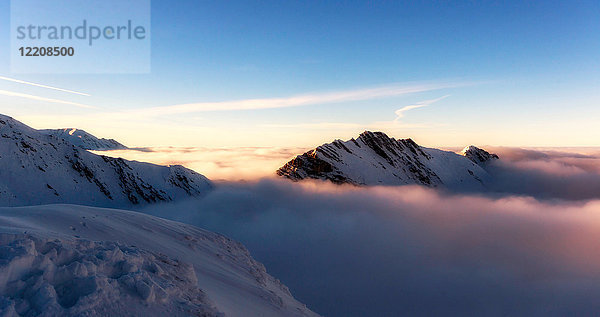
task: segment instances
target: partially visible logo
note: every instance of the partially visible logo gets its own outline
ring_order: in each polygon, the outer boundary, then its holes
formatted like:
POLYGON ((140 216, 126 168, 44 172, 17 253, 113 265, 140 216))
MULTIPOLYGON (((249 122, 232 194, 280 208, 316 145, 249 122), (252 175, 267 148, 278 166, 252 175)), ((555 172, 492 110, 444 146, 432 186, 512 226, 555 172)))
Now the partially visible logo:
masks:
POLYGON ((150 0, 88 0, 84 1, 64 0, 11 0, 11 71, 17 73, 150 73, 150 39, 151 35, 150 18, 150 0))
POLYGON ((79 26, 61 25, 62 26, 46 25, 32 25, 34 24, 16 26, 16 39, 21 40, 34 41, 32 40, 46 41, 85 40, 91 47, 95 41, 102 40, 142 40, 146 39, 147 33, 146 28, 141 25, 134 25, 131 19, 122 25, 110 26, 105 26, 89 25, 85 18, 79 26))

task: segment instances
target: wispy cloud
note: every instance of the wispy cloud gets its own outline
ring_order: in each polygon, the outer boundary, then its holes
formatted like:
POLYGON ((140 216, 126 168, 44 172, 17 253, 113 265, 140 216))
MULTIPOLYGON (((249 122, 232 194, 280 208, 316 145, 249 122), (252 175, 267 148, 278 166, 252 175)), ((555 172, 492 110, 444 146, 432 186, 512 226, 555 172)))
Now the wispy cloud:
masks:
POLYGON ((412 105, 406 106, 402 108, 395 111, 396 116, 397 116, 394 121, 396 123, 402 118, 404 117, 404 113, 411 110, 420 108, 425 107, 449 97, 449 95, 446 95, 439 98, 428 100, 422 101, 412 105))
POLYGON ((425 128, 429 125, 421 124, 405 124, 400 122, 400 119, 404 117, 404 113, 407 111, 423 107, 425 107, 449 97, 451 95, 447 95, 434 99, 422 101, 412 105, 406 106, 395 111, 396 119, 392 121, 378 121, 368 124, 350 123, 336 122, 338 123, 326 122, 310 123, 288 124, 271 124, 261 125, 261 127, 270 128, 285 128, 318 129, 333 129, 337 130, 350 129, 372 129, 379 130, 386 129, 390 130, 400 128, 398 127, 407 128, 425 128))
POLYGON ((453 82, 451 83, 441 83, 425 84, 403 85, 396 84, 373 88, 341 91, 325 93, 308 94, 279 98, 249 99, 217 102, 206 102, 175 105, 145 109, 141 112, 142 115, 151 116, 216 111, 248 110, 282 108, 295 107, 312 105, 345 102, 361 101, 387 97, 399 96, 414 93, 450 88, 459 87, 474 84, 462 82, 459 83, 453 82))
POLYGON ((89 94, 61 88, 44 85, 25 81, 6 77, 0 76, 0 80, 8 81, 23 84, 42 88, 54 90, 68 93, 73 94, 85 96, 90 96, 89 94))
POLYGON ((39 101, 53 103, 68 105, 74 106, 82 108, 92 109, 96 109, 96 107, 79 103, 55 99, 32 95, 4 90, 0 90, 0 94, 5 96, 22 98, 39 101))
POLYGON ((295 128, 302 129, 345 129, 360 128, 365 126, 357 123, 330 122, 319 122, 317 123, 310 123, 288 124, 266 124, 260 125, 260 127, 271 128, 290 128, 297 129, 295 128))

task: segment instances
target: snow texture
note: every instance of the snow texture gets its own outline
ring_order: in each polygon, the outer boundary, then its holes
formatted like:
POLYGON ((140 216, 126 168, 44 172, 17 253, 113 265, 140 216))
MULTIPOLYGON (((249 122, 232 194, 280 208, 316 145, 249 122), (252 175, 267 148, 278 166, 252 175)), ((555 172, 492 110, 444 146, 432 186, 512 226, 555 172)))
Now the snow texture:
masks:
POLYGON ((241 244, 223 236, 183 224, 128 211, 69 205, 51 205, 34 207, 0 208, 0 316, 129 316, 133 315, 164 316, 317 316, 293 298, 286 287, 266 273, 264 266, 253 259, 241 244))
POLYGON ((201 195, 212 188, 211 184, 204 176, 181 166, 163 166, 95 155, 63 139, 37 131, 9 117, 0 115, 0 206, 13 206, 36 205, 52 203, 68 203, 107 207, 129 207, 133 205, 170 201, 182 198, 201 195))
POLYGON ((217 311, 197 285, 197 278, 191 265, 185 264, 161 254, 157 254, 111 242, 95 242, 84 240, 69 240, 52 238, 40 239, 30 235, 16 235, 0 234, 0 266, 2 270, 0 277, 0 294, 2 294, 2 310, 11 314, 52 316, 61 315, 78 315, 92 312, 107 315, 114 315, 127 310, 146 315, 155 312, 170 316, 185 315, 216 315, 217 311), (114 304, 106 306, 106 302, 114 304))

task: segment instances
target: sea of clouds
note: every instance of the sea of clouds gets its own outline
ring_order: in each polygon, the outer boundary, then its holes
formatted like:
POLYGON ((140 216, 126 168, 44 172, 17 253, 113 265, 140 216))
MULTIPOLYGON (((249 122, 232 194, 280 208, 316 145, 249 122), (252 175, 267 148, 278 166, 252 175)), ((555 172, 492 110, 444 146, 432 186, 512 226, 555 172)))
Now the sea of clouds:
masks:
POLYGON ((491 148, 500 155, 501 159, 488 166, 488 171, 492 174, 494 181, 491 185, 489 190, 500 192, 522 195, 529 195, 541 199, 557 199, 576 200, 600 198, 600 150, 596 148, 584 149, 573 149, 574 151, 557 150, 557 149, 538 150, 511 148, 491 148))
POLYGON ((488 167, 496 180, 486 192, 454 193, 416 186, 386 187, 337 186, 329 183, 312 181, 296 183, 275 179, 219 183, 215 190, 201 199, 177 204, 153 206, 142 211, 192 224, 227 235, 244 243, 255 258, 265 264, 269 272, 289 286, 293 294, 315 311, 327 316, 468 315, 587 315, 600 311, 597 295, 600 291, 600 155, 579 153, 498 148, 501 160, 488 167))

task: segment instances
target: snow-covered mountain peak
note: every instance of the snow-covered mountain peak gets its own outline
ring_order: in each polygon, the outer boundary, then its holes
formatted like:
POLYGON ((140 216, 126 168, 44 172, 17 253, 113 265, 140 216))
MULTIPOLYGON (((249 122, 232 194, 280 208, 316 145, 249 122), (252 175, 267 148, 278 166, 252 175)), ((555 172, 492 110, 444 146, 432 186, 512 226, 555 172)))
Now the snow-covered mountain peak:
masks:
POLYGON ((393 185, 416 184, 434 187, 442 186, 452 188, 478 188, 485 186, 485 182, 489 175, 484 169, 466 157, 452 152, 422 147, 411 139, 395 139, 381 132, 364 131, 357 139, 351 139, 347 141, 336 140, 331 143, 324 144, 293 159, 278 170, 277 174, 295 181, 309 178, 329 180, 335 183, 348 183, 358 185, 393 185))
POLYGON ((213 185, 203 176, 181 166, 162 166, 97 155, 93 154, 65 139, 33 129, 7 116, 0 116, 0 206, 13 206, 55 203, 69 203, 108 207, 127 207, 133 205, 169 201, 199 195, 208 191, 213 185))
POLYGON ((472 161, 477 164, 482 164, 491 161, 499 159, 498 155, 490 153, 486 151, 475 146, 471 145, 466 147, 461 151, 461 155, 462 155, 468 158, 472 161))
POLYGON ((106 150, 127 149, 127 147, 113 139, 98 138, 91 134, 83 130, 75 128, 65 128, 61 129, 54 129, 40 130, 41 133, 61 138, 75 145, 83 148, 87 150, 106 150))
POLYGON ((421 147, 415 142, 411 138, 403 139, 396 139, 388 136, 382 132, 376 132, 366 131, 361 133, 358 139, 368 146, 380 155, 384 152, 388 151, 395 155, 395 150, 406 151, 412 152, 414 154, 420 155, 428 159, 429 159, 429 155, 423 151, 421 147))

